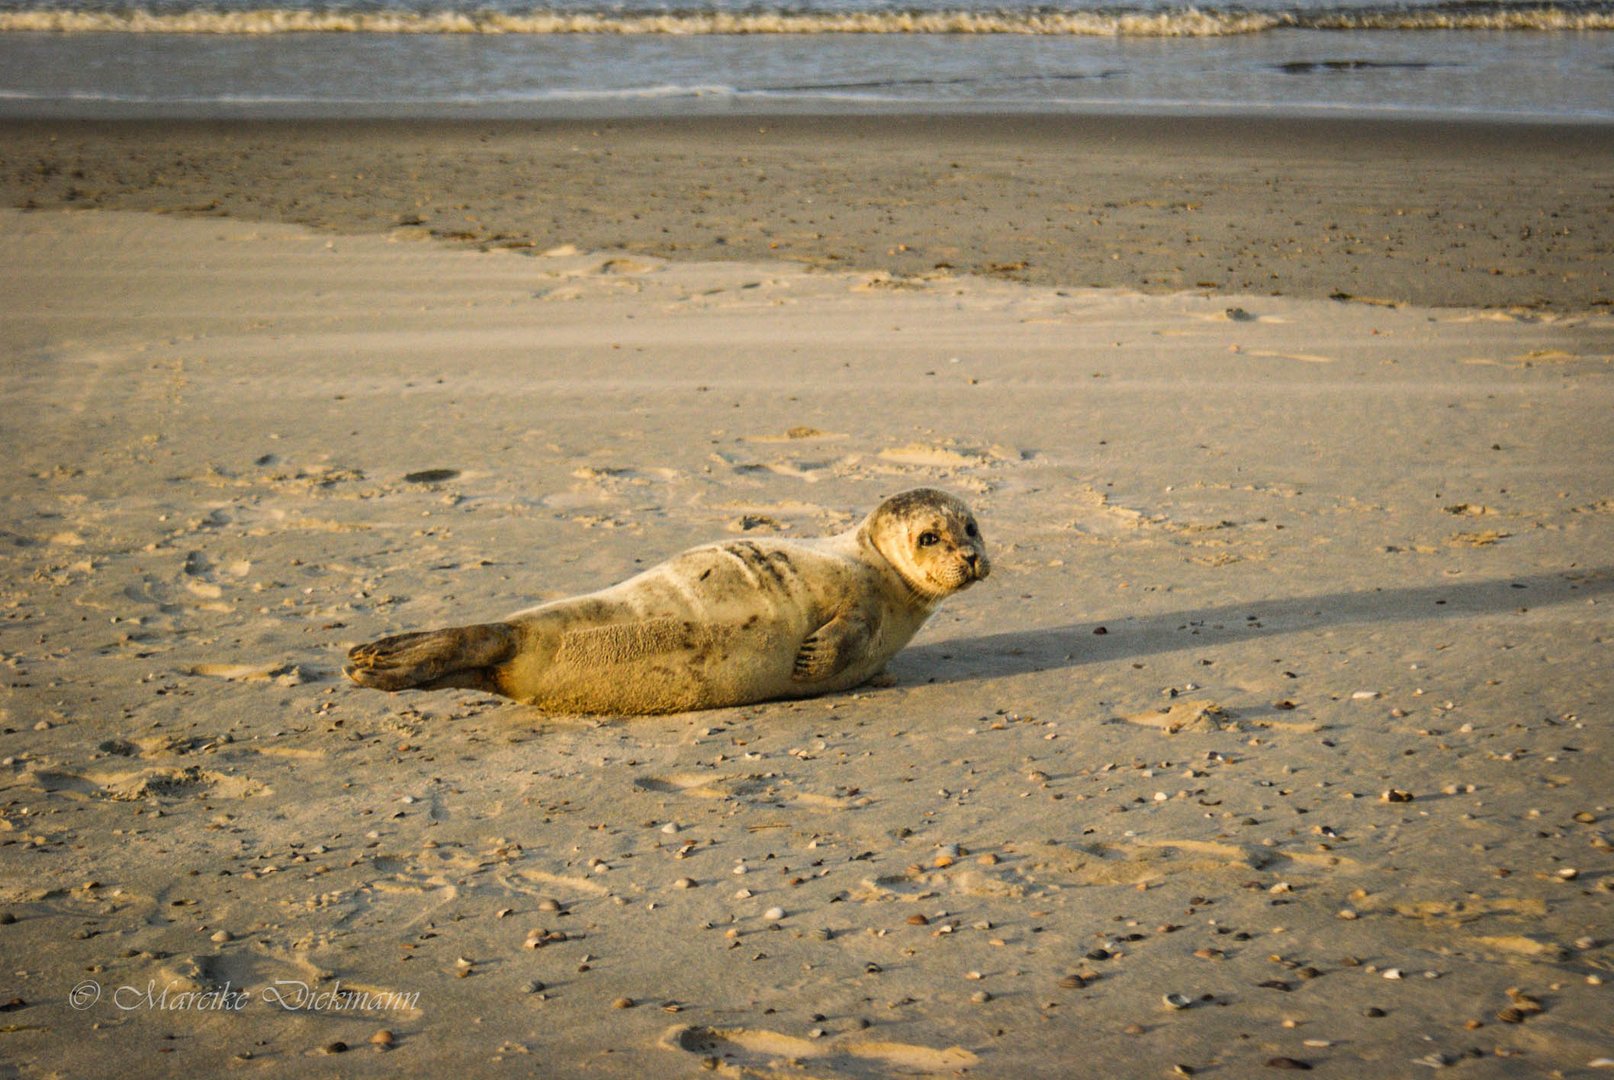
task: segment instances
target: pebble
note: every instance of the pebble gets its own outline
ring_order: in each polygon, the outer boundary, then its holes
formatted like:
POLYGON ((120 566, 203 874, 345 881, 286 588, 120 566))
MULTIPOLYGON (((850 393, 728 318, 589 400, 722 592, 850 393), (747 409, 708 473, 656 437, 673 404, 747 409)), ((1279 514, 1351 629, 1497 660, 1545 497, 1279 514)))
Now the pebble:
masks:
POLYGON ((982 990, 978 990, 971 995, 970 999, 972 1003, 980 1004, 988 1002, 992 1000, 992 996, 988 991, 982 990))
POLYGON ((633 999, 624 996, 614 999, 611 1004, 613 1009, 625 1009, 634 1007, 635 1003, 633 999))
POLYGON ((660 831, 665 834, 677 834, 680 830, 680 826, 675 822, 668 822, 662 826, 660 831))
POLYGON ((1557 876, 1561 879, 1567 881, 1572 881, 1579 877, 1579 873, 1578 869, 1571 867, 1565 867, 1557 870, 1557 876))
POLYGON ((1388 968, 1382 972, 1382 977, 1389 980, 1399 980, 1403 978, 1403 972, 1398 968, 1388 968))
POLYGON ((546 912, 558 912, 563 910, 562 905, 556 900, 552 898, 544 898, 539 901, 538 905, 538 910, 546 912))
POLYGON ((374 1045, 381 1048, 387 1048, 393 1046, 395 1042, 395 1038, 392 1032, 386 1029, 380 1029, 370 1037, 369 1042, 374 1045))
POLYGON ((767 909, 763 914, 763 919, 767 921, 777 921, 782 920, 785 916, 785 912, 783 908, 775 906, 767 909))
POLYGON ((1363 1011, 1363 1015, 1370 1018, 1382 1018, 1388 1014, 1382 1008, 1376 1007, 1368 1007, 1363 1011))
POLYGON ((540 981, 533 980, 526 982, 523 986, 523 992, 530 994, 541 993, 545 988, 545 984, 540 981))
POLYGON ((696 887, 697 883, 694 879, 687 877, 683 877, 674 882, 674 888, 687 889, 696 887))
POLYGON ((322 1052, 326 1054, 339 1054, 347 1052, 349 1048, 345 1042, 338 1040, 327 1044, 322 1048, 322 1052))
POLYGON ((17 917, 13 912, 9 911, 0 912, 0 925, 11 925, 17 922, 17 917))

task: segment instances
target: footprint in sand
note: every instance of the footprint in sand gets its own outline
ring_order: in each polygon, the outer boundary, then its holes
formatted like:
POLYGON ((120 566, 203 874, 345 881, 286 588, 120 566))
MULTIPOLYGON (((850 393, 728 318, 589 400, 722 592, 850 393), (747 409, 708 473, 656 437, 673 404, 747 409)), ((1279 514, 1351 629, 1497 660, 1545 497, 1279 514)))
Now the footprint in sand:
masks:
POLYGON ((714 800, 742 800, 750 804, 777 809, 799 809, 829 811, 845 810, 862 805, 861 801, 846 797, 782 790, 792 786, 792 782, 786 779, 736 774, 717 776, 701 774, 677 774, 665 778, 648 776, 635 778, 632 786, 641 791, 714 800))
POLYGON ((802 1071, 803 1064, 831 1075, 861 1075, 873 1071, 895 1075, 949 1073, 975 1065, 979 1058, 968 1050, 956 1046, 939 1049, 910 1044, 840 1038, 811 1040, 766 1030, 682 1026, 669 1029, 660 1040, 664 1048, 697 1055, 722 1075, 734 1076, 811 1075, 802 1071))
POLYGON ((213 798, 245 798, 273 794, 270 787, 249 777, 224 774, 192 765, 182 769, 158 769, 110 771, 85 770, 79 773, 45 770, 27 774, 27 779, 43 791, 122 801, 176 799, 206 796, 213 798))

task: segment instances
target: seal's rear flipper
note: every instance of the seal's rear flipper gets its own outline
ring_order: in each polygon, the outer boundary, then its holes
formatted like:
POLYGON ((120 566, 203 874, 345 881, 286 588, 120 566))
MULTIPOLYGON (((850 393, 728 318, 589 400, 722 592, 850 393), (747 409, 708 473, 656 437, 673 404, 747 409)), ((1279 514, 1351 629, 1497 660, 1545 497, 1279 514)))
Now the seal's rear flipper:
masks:
POLYGON ((361 686, 383 690, 463 688, 495 691, 492 668, 513 658, 518 648, 517 629, 506 622, 402 634, 353 648, 349 654, 348 677, 361 686))

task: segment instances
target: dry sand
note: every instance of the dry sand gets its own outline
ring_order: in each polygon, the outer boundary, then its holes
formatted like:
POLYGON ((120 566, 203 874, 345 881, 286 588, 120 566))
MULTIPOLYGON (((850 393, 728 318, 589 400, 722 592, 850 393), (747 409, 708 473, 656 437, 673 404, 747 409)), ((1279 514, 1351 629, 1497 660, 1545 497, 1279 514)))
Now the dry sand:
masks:
POLYGON ((765 1077, 1262 1075, 1284 1067, 1343 1077, 1582 1075, 1612 1058, 1610 647, 1614 578, 1614 323, 1561 291, 1554 312, 1372 306, 1296 296, 1141 292, 754 262, 664 261, 633 251, 476 251, 431 241, 423 225, 360 236, 231 218, 3 212, 5 367, 0 756, 0 1071, 13 1076, 705 1075, 765 1077), (549 717, 474 693, 382 696, 339 678, 344 649, 382 633, 487 617, 610 582, 692 543, 746 530, 805 536, 842 527, 886 493, 925 483, 959 492, 981 515, 996 572, 946 606, 876 688, 813 701, 647 719, 549 717))

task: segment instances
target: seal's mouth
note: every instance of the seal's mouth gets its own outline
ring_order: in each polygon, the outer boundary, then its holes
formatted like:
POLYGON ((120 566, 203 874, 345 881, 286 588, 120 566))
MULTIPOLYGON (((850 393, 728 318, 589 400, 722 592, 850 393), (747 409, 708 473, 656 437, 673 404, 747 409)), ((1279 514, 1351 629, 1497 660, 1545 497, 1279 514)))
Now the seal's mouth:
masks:
POLYGON ((933 581, 939 586, 941 595, 961 591, 978 581, 985 579, 990 573, 990 563, 984 555, 971 554, 962 557, 956 562, 947 567, 945 573, 931 575, 933 581))

